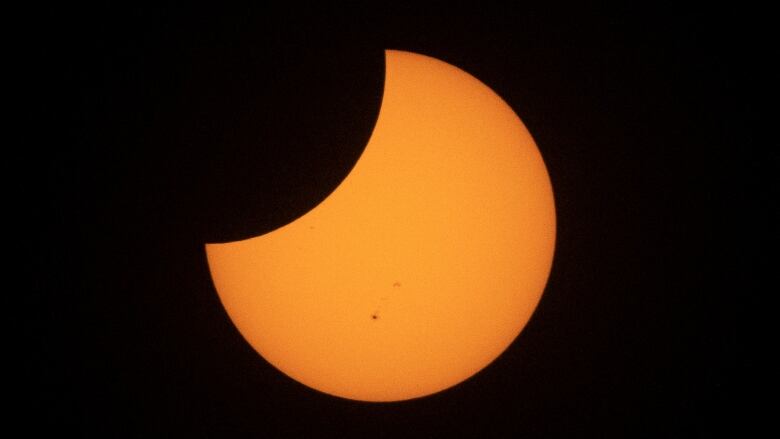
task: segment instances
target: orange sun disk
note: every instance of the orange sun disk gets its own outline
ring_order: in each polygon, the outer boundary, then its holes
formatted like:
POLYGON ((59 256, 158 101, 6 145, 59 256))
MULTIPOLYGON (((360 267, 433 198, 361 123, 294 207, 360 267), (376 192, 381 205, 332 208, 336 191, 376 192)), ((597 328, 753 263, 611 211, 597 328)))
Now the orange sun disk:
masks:
POLYGON ((259 354, 279 370, 307 386, 335 396, 366 401, 398 401, 425 396, 454 386, 486 367, 512 343, 529 320, 542 295, 551 268, 555 239, 555 212, 552 188, 541 154, 522 122, 507 104, 484 84, 456 67, 423 55, 391 50, 386 52, 386 79, 382 105, 372 137, 351 173, 327 199, 303 216, 272 232, 244 241, 206 245, 207 258, 217 292, 231 320, 259 354))

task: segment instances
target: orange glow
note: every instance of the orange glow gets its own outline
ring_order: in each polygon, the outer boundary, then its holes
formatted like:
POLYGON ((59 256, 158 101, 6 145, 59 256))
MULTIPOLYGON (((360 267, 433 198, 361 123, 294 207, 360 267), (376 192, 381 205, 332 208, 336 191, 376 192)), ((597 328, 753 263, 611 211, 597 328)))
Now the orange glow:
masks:
POLYGON ((551 184, 539 150, 520 119, 492 90, 462 70, 429 57, 401 51, 387 51, 384 96, 376 127, 362 156, 342 184, 322 203, 298 219, 265 235, 238 242, 205 245, 214 285, 228 314, 243 336, 268 362, 299 382, 323 392, 345 398, 369 401, 396 401, 424 396, 449 388, 483 369, 506 349, 525 326, 542 295, 552 263, 555 237, 555 211, 551 184))

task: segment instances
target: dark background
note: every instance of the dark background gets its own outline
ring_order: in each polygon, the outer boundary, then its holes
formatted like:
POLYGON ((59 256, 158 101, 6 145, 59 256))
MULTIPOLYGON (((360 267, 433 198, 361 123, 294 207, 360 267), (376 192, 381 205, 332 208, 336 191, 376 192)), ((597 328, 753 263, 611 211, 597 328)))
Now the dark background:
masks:
POLYGON ((756 59, 762 59, 760 13, 741 9, 598 9, 458 8, 444 2, 435 7, 375 7, 352 10, 304 7, 239 9, 62 8, 39 11, 33 56, 41 65, 31 76, 41 90, 45 140, 28 151, 39 184, 25 192, 32 202, 36 239, 24 255, 32 265, 30 304, 37 312, 26 323, 29 366, 23 376, 32 389, 23 409, 36 415, 33 426, 90 437, 134 436, 381 437, 436 436, 523 437, 710 437, 747 428, 737 411, 751 386, 744 372, 753 366, 744 316, 759 300, 751 255, 768 222, 759 206, 771 200, 763 165, 777 157, 762 154, 752 125, 761 88, 756 59), (434 56, 466 70, 491 87, 514 108, 534 136, 548 166, 556 196, 558 241, 550 282, 531 322, 503 356, 471 379, 437 395, 402 403, 366 404, 322 395, 282 375, 258 356, 231 325, 211 284, 202 244, 256 236, 299 217, 329 194, 348 173, 368 140, 381 103, 385 47, 434 56))

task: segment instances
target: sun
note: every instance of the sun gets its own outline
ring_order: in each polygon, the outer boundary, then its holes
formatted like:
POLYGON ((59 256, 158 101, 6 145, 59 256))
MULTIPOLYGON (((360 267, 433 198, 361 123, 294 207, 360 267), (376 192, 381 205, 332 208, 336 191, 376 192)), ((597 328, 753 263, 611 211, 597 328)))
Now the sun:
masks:
POLYGON ((327 199, 299 219, 264 235, 243 241, 206 245, 207 258, 216 290, 231 320, 256 351, 284 374, 316 390, 340 397, 366 401, 395 401, 417 398, 447 389, 469 378, 495 360, 519 335, 534 311, 545 288, 554 253, 556 223, 553 191, 541 153, 520 118, 495 92, 468 73, 439 60, 414 53, 390 50, 386 51, 386 78, 382 106, 370 141, 351 173, 327 199))

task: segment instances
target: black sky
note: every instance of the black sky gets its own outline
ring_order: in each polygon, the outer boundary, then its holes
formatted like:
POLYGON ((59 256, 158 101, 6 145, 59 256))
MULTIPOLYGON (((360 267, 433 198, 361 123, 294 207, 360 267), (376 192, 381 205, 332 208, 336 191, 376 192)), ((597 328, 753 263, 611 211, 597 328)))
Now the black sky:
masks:
POLYGON ((746 10, 588 9, 455 8, 442 2, 437 8, 374 7, 348 11, 291 7, 285 13, 260 7, 251 10, 92 8, 43 11, 36 53, 43 65, 31 79, 41 84, 51 139, 30 150, 38 184, 33 191, 37 238, 31 252, 34 306, 41 310, 29 323, 31 412, 46 415, 36 425, 86 436, 429 437, 707 437, 745 427, 733 411, 747 385, 741 371, 752 366, 743 317, 757 301, 750 255, 766 224, 756 201, 769 203, 761 154, 752 126, 759 87, 756 59, 762 57, 759 20, 746 10), (434 56, 466 70, 491 87, 514 108, 534 136, 546 161, 556 195, 558 241, 551 279, 534 317, 516 342, 496 362, 465 383, 427 398, 395 404, 363 404, 322 395, 287 378, 263 361, 240 336, 223 311, 211 283, 202 248, 204 242, 227 241, 258 235, 300 216, 330 193, 353 166, 370 135, 381 101, 385 47, 434 56))

